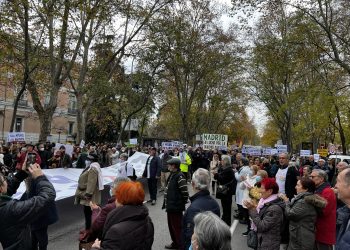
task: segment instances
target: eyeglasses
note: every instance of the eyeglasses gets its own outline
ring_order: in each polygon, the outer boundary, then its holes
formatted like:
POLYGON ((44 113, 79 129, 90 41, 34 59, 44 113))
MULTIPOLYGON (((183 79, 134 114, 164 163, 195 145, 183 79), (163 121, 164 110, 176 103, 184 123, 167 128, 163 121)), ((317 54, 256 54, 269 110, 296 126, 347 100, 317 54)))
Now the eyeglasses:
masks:
POLYGON ((319 176, 314 176, 310 175, 309 177, 312 179, 317 177, 319 176))

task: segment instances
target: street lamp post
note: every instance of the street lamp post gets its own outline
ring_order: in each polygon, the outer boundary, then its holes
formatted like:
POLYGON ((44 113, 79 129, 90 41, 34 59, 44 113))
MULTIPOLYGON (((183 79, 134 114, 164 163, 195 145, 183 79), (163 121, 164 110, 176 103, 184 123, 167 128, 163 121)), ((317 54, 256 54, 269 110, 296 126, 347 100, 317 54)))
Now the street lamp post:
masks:
POLYGON ((58 136, 58 143, 60 143, 60 136, 62 132, 62 128, 60 128, 57 130, 58 136))

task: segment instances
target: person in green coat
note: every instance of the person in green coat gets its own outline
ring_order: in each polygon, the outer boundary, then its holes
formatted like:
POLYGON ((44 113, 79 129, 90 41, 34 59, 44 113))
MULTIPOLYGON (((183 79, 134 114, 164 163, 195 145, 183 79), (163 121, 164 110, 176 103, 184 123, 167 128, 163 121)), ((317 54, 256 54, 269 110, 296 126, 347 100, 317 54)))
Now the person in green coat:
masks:
POLYGON ((322 212, 322 209, 326 206, 327 202, 324 198, 314 193, 316 187, 314 183, 311 179, 303 177, 297 183, 296 187, 297 195, 289 203, 289 199, 285 195, 281 195, 281 198, 286 202, 285 215, 289 221, 289 242, 287 250, 313 250, 315 241, 315 227, 317 215, 322 212))

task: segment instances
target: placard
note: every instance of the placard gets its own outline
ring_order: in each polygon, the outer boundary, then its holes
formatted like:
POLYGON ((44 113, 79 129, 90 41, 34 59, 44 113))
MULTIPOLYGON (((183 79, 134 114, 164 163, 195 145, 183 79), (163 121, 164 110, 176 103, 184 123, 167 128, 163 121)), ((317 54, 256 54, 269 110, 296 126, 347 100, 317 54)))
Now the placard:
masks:
POLYGON ((10 142, 25 142, 25 132, 9 132, 8 135, 7 141, 10 142))
POLYGON ((129 144, 132 145, 137 145, 137 138, 133 138, 129 140, 129 144))
POLYGON ((224 146, 227 147, 228 137, 227 135, 219 134, 204 134, 202 135, 203 145, 203 149, 206 150, 216 149, 220 147, 220 146, 224 146))
POLYGON ((306 157, 311 155, 311 150, 300 150, 300 156, 302 157, 306 157))
POLYGON ((275 146, 277 150, 278 154, 284 153, 288 153, 288 146, 286 145, 275 145, 275 146))
POLYGON ((320 161, 320 154, 316 154, 312 155, 314 156, 314 161, 317 162, 318 162, 319 159, 320 161))

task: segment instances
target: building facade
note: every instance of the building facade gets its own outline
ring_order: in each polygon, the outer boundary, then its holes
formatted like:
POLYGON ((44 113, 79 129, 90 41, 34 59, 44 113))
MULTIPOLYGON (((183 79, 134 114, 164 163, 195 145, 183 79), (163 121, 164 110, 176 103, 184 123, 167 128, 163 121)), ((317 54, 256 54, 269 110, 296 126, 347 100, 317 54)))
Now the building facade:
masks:
MULTIPOLYGON (((48 136, 47 141, 64 143, 74 143, 76 136, 76 98, 73 92, 68 87, 62 87, 59 93, 57 107, 53 116, 51 127, 51 134, 48 136)), ((35 143, 39 141, 40 125, 38 116, 33 106, 31 95, 27 91, 22 95, 18 105, 18 107, 15 119, 14 130, 16 132, 25 132, 26 138, 26 142, 30 142, 35 143)), ((13 114, 14 104, 18 89, 15 86, 11 79, 11 76, 6 76, 2 75, 0 79, 0 139, 3 141, 7 141, 7 137, 10 130, 11 122, 13 114)), ((48 104, 50 96, 47 93, 42 98, 42 105, 48 104)))

